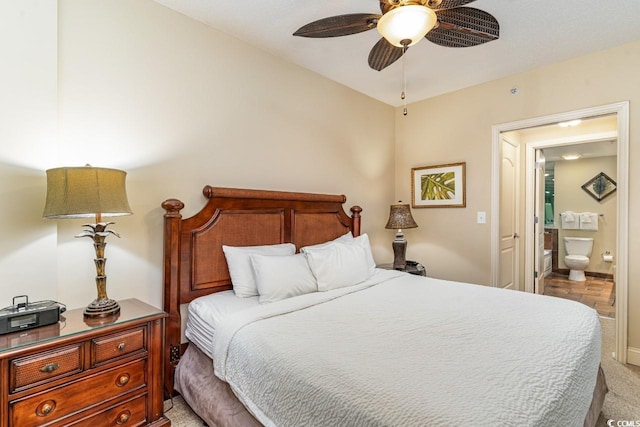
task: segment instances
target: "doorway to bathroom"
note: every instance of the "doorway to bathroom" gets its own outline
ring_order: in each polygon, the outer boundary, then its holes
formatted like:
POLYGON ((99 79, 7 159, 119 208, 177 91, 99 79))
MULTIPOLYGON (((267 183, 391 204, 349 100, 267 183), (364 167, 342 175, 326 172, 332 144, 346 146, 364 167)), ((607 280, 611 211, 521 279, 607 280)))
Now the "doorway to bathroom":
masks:
MULTIPOLYGON (((602 316, 615 318, 615 249, 617 245, 617 201, 616 192, 617 166, 617 126, 615 114, 573 122, 571 136, 564 132, 554 133, 555 125, 550 130, 556 138, 544 138, 538 141, 538 150, 544 153, 545 161, 544 196, 544 258, 545 264, 544 287, 535 289, 536 293, 577 301, 594 309, 602 316), (563 144, 557 145, 557 136, 562 139, 563 144)), ((528 140, 544 133, 546 127, 526 130, 528 140)))
MULTIPOLYGON (((567 149, 582 145, 584 160, 588 159, 585 154, 592 143, 607 143, 616 148, 616 156, 604 156, 614 158, 616 178, 615 210, 601 212, 600 205, 591 209, 596 214, 604 213, 604 217, 597 216, 598 225, 606 226, 602 221, 609 221, 615 225, 614 241, 610 243, 598 238, 598 246, 593 248, 591 258, 599 257, 598 263, 607 262, 602 255, 608 250, 614 257, 616 268, 608 264, 611 276, 615 276, 615 286, 610 293, 614 294, 616 325, 616 359, 626 364, 627 352, 627 325, 628 199, 628 145, 629 133, 628 102, 614 104, 493 126, 493 167, 492 190, 492 252, 492 285, 498 286, 502 279, 500 275, 510 270, 501 265, 500 250, 500 228, 503 222, 500 216, 502 155, 501 148, 505 135, 517 131, 523 134, 511 134, 509 139, 518 145, 521 159, 518 189, 521 193, 519 208, 520 223, 514 236, 522 235, 518 243, 522 254, 514 262, 520 266, 519 280, 523 283, 517 289, 533 293, 545 288, 554 287, 554 267, 545 270, 544 250, 542 237, 545 214, 557 225, 560 212, 571 211, 582 214, 586 209, 578 206, 566 207, 556 192, 554 202, 536 203, 536 152, 545 152, 547 159, 542 166, 549 169, 545 173, 561 174, 560 162, 553 162, 554 150, 567 149), (608 119, 614 122, 613 131, 584 131, 586 127, 608 119), (584 124, 576 127, 560 136, 554 131, 561 122, 570 122, 581 119, 584 124), (525 133, 535 131, 547 134, 530 139, 525 133), (540 237, 536 237, 539 224, 540 237)), ((557 232, 556 255, 556 270, 567 270, 564 261, 565 255, 560 227, 557 232)), ((576 194, 585 193, 583 186, 590 180, 578 184, 576 194)), ((593 289, 582 293, 596 293, 593 289)))

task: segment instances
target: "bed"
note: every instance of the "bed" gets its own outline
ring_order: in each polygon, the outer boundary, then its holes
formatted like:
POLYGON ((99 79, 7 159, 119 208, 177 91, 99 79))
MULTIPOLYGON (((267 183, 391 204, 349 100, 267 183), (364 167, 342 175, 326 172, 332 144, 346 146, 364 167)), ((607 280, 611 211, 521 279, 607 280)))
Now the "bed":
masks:
POLYGON ((463 283, 455 283, 374 268, 365 234, 361 233, 361 207, 355 206, 345 213, 346 196, 204 187, 205 205, 196 215, 183 219, 180 212, 185 205, 177 199, 165 200, 164 259, 164 309, 170 315, 166 324, 164 381, 167 394, 180 393, 193 410, 211 426, 310 425, 385 425, 595 425, 607 390, 600 364, 600 333, 598 317, 592 310, 569 301, 463 283), (273 248, 286 246, 288 253, 281 256, 251 255, 261 292, 242 298, 237 266, 229 251, 247 247, 273 248), (313 282, 322 292, 301 291, 290 298, 278 294, 275 289, 294 275, 309 275, 298 269, 302 255, 307 260, 313 282))

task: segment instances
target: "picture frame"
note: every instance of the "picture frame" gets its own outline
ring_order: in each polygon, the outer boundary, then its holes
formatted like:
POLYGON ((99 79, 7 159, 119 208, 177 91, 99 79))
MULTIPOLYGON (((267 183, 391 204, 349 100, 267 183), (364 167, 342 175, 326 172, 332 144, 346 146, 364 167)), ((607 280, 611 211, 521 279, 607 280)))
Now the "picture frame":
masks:
POLYGON ((583 190, 597 201, 599 202, 611 195, 617 190, 617 182, 603 172, 601 172, 581 186, 583 190))
POLYGON ((412 204, 412 208, 462 208, 466 207, 466 162, 446 164, 411 168, 412 204))

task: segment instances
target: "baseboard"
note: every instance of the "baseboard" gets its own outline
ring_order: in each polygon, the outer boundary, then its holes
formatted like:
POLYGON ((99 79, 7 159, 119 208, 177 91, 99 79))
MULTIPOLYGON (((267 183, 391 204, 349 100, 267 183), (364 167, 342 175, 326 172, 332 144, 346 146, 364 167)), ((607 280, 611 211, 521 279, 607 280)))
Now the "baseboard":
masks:
MULTIPOLYGON (((595 278, 611 280, 613 280, 615 275, 608 273, 592 272, 586 271, 585 270, 585 275, 588 276, 595 278)), ((569 269, 563 268, 559 268, 551 271, 555 273, 568 276, 570 271, 569 269)))
POLYGON ((637 366, 640 366, 640 348, 638 348, 628 347, 627 352, 627 363, 630 364, 637 366))

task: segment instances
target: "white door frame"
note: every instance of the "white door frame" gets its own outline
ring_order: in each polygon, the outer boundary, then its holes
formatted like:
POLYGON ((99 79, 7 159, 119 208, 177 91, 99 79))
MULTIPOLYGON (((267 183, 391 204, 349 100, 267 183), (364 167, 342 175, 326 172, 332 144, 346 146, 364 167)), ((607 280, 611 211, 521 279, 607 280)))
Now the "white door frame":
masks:
MULTIPOLYGON (((497 125, 492 126, 492 177, 491 204, 492 208, 491 223, 491 286, 498 286, 499 270, 499 233, 500 133, 552 124, 559 122, 613 114, 617 115, 617 242, 616 253, 617 257, 616 268, 616 344, 615 358, 622 363, 626 363, 628 351, 628 239, 629 157, 629 101, 617 103, 497 125)), ((525 292, 533 292, 533 215, 533 202, 528 195, 533 193, 533 179, 528 172, 526 177, 525 216, 525 266, 524 270, 525 280, 525 292)), ((528 168, 535 158, 535 144, 527 144, 525 160, 528 168)))

